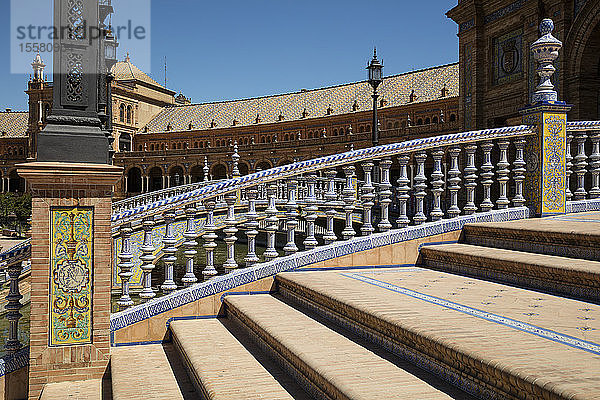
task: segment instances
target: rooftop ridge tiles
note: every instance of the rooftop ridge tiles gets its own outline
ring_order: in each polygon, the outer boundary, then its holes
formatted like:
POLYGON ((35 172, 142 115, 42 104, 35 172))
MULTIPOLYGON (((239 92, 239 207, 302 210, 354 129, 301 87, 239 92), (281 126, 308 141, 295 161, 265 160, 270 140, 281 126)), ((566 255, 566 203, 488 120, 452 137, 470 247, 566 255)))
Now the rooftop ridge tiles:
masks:
MULTIPOLYGON (((364 83, 368 83, 367 79, 366 80, 357 81, 309 89, 302 89, 298 91, 280 93, 260 96, 239 98, 219 101, 185 104, 172 104, 165 106, 165 109, 170 108, 181 108, 205 105, 211 105, 231 103, 253 100, 257 100, 291 95, 308 93, 328 89, 332 89, 364 83)), ((432 70, 445 68, 453 66, 458 66, 459 62, 452 62, 454 63, 449 63, 406 72, 390 75, 383 78, 385 80, 432 70)))

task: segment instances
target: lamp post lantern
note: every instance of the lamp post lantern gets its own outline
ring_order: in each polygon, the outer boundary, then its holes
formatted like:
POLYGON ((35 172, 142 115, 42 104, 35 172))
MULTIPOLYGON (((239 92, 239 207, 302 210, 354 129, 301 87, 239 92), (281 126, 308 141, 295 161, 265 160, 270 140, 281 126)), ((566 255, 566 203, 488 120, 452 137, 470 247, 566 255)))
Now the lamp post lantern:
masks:
POLYGON ((378 86, 382 83, 383 79, 383 65, 377 58, 376 49, 375 47, 373 58, 368 65, 366 69, 368 70, 368 80, 369 84, 373 87, 373 112, 372 135, 372 145, 377 146, 379 142, 379 131, 378 127, 377 106, 377 102, 379 95, 377 91, 378 86))

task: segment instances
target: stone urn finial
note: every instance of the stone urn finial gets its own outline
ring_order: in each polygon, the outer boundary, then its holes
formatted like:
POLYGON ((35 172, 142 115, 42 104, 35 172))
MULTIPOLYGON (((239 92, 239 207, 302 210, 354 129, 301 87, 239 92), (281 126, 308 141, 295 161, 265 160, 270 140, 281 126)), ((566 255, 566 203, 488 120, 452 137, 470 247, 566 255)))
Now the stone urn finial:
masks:
POLYGON ((535 92, 532 97, 532 103, 554 101, 558 101, 557 93, 554 89, 551 79, 555 71, 553 63, 558 57, 559 51, 562 47, 562 42, 555 38, 552 34, 555 25, 551 19, 544 19, 541 23, 539 28, 541 37, 531 45, 531 50, 534 58, 538 63, 537 72, 540 78, 540 83, 537 87, 535 92))

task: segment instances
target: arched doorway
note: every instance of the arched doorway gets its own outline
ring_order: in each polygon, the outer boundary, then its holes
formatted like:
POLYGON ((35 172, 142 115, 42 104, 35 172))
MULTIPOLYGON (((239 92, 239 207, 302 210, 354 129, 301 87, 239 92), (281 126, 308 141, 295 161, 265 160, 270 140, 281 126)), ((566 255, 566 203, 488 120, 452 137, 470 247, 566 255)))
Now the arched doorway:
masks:
POLYGON ((163 189, 163 173, 160 167, 154 167, 150 169, 149 174, 149 191, 154 191, 163 189))
POLYGON ((267 170, 272 168, 271 164, 267 161, 262 161, 258 163, 257 162, 256 168, 257 172, 259 170, 267 170))
POLYGON ((23 178, 19 177, 16 170, 12 170, 9 174, 9 191, 11 192, 20 193, 24 193, 25 191, 25 181, 23 178))
POLYGON ((564 78, 566 84, 565 99, 568 103, 575 104, 570 113, 570 119, 579 120, 600 120, 600 2, 581 2, 584 4, 574 20, 568 36, 563 47, 564 57, 567 66, 564 78))
POLYGON ((201 165, 197 165, 191 168, 191 175, 192 183, 196 183, 204 181, 204 175, 203 166, 201 165))
POLYGON ((142 193, 142 176, 141 171, 138 167, 133 167, 128 171, 127 188, 127 193, 142 193))
POLYGON ((170 169, 169 180, 170 187, 173 187, 183 185, 185 181, 184 180, 184 173, 183 168, 179 166, 176 166, 170 169))
POLYGON ((213 181, 214 180, 226 179, 227 177, 227 171, 225 165, 221 164, 217 164, 212 167, 211 173, 213 181))
POLYGON ((249 169, 248 164, 244 163, 245 162, 240 162, 238 166, 239 171, 241 176, 248 175, 249 171, 249 169))

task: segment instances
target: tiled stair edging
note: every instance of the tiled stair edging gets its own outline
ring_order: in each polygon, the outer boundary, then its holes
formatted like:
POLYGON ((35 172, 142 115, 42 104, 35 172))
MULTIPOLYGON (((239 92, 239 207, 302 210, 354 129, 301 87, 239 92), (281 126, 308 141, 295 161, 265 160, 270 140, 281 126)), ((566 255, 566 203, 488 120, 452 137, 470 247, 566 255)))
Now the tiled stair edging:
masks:
POLYGON ((493 400, 503 400, 509 398, 482 381, 468 377, 455 368, 449 367, 436 358, 418 351, 407 345, 391 339, 371 327, 349 319, 345 315, 324 307, 319 303, 299 295, 294 291, 283 285, 278 285, 280 295, 288 301, 325 319, 346 330, 355 334, 369 342, 381 347, 400 358, 407 361, 421 369, 428 372, 478 398, 493 400))
POLYGON ((586 272, 578 270, 572 270, 564 268, 555 268, 544 264, 539 265, 534 262, 524 265, 520 262, 515 261, 499 260, 491 257, 479 256, 464 256, 456 257, 454 253, 447 253, 440 249, 426 249, 420 253, 420 264, 427 268, 475 278, 494 281, 526 288, 531 288, 549 293, 570 297, 589 302, 600 302, 599 278, 598 274, 591 271, 586 272))
POLYGON ((160 314, 171 311, 206 297, 230 290, 283 272, 290 271, 324 261, 380 247, 440 234, 461 230, 465 224, 480 222, 498 222, 529 218, 529 209, 522 207, 502 210, 498 210, 434 222, 409 227, 352 239, 348 241, 338 242, 311 250, 280 258, 248 268, 240 269, 227 275, 219 276, 207 282, 203 282, 151 301, 111 315, 110 322, 111 338, 117 331, 160 314))

